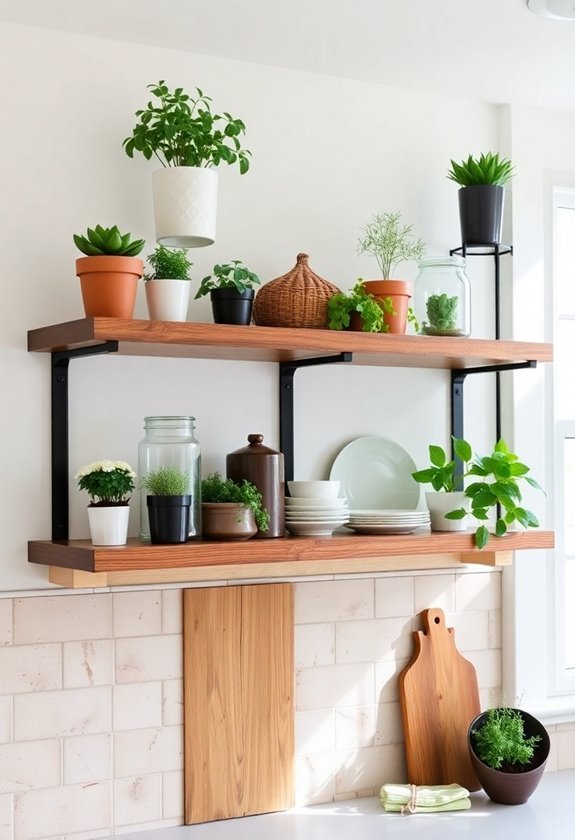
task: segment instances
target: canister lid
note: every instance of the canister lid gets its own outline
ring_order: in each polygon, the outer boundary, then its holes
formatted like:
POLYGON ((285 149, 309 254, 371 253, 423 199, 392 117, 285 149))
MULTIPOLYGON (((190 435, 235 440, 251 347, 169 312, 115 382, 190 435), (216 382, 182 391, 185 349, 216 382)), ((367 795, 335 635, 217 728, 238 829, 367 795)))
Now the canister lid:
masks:
POLYGON ((281 453, 268 447, 263 445, 264 436, 261 434, 249 434, 247 438, 249 445, 234 451, 229 455, 242 455, 246 454, 253 455, 277 455, 281 453))

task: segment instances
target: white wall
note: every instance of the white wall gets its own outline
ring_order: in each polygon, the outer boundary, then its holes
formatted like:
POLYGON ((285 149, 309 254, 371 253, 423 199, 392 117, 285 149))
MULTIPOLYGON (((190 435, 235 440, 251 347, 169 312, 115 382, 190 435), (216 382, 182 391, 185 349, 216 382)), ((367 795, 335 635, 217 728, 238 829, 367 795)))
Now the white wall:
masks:
MULTIPOLYGON (((246 146, 253 151, 253 167, 245 177, 227 167, 221 170, 217 244, 194 254, 194 287, 215 262, 239 258, 268 281, 291 268, 299 251, 306 251, 316 272, 347 290, 358 276, 375 276, 376 265, 356 255, 357 235, 375 211, 398 210, 428 244, 429 254, 445 253, 459 242, 456 187, 444 177, 451 158, 496 146, 498 114, 493 107, 374 85, 9 25, 0 26, 4 128, 1 134, 3 223, 2 278, 7 297, 0 313, 5 405, 2 418, 4 448, 0 540, 3 591, 46 586, 46 570, 26 566, 26 540, 50 537, 49 444, 49 359, 26 353, 26 330, 83 316, 72 235, 95 223, 114 224, 148 240, 147 254, 154 248, 150 182, 153 164, 125 157, 121 144, 133 126, 135 110, 147 101, 146 85, 163 77, 172 86, 201 87, 214 99, 215 107, 243 118, 247 125, 246 146)), ((134 463, 145 414, 195 414, 205 469, 223 468, 225 454, 244 444, 248 432, 263 432, 268 445, 277 446, 276 369, 272 365, 116 358, 95 358, 71 363, 71 474, 82 464, 101 457, 121 458, 134 463)), ((351 439, 364 434, 381 434, 407 448, 419 466, 425 463, 428 442, 448 443, 447 375, 441 372, 339 369, 298 372, 296 384, 296 472, 299 477, 325 477, 338 450, 351 439)), ((492 335, 492 267, 480 260, 470 266, 474 299, 474 336, 492 335)), ((71 536, 87 536, 86 497, 71 486, 71 536)), ((470 412, 469 436, 480 446, 491 439, 482 412, 470 412)), ((212 321, 205 299, 192 305, 190 320, 212 321)), ((491 416, 489 386, 474 381, 467 390, 488 399, 486 416, 491 416)), ((146 318, 142 288, 135 315, 146 318)), ((404 277, 414 278, 417 267, 406 264, 404 277)), ((130 529, 135 533, 137 524, 134 510, 130 529)))

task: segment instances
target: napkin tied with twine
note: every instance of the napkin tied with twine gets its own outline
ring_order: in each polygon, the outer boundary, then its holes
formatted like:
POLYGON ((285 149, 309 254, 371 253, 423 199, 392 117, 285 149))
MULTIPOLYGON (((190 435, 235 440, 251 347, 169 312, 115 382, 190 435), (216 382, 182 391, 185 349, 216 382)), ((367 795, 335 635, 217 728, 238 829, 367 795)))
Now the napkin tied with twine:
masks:
POLYGON ((456 783, 448 785, 426 786, 420 786, 405 784, 383 784, 380 793, 380 801, 386 812, 398 812, 402 814, 423 813, 430 813, 470 809, 471 803, 469 797, 469 791, 456 783))

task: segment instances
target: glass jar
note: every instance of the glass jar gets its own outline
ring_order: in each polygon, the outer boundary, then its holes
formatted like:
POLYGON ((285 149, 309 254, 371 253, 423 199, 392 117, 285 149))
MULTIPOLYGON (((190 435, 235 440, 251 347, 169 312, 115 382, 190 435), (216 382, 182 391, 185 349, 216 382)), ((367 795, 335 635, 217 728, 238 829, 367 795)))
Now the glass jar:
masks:
POLYGON ((434 336, 469 336, 471 331, 470 298, 470 283, 465 270, 466 260, 460 256, 446 256, 424 259, 419 264, 419 273, 416 279, 414 298, 414 309, 422 334, 434 336))
MULTIPOLYGON (((171 466, 188 472, 190 479, 190 492, 192 496, 190 512, 189 539, 199 539, 201 531, 201 500, 200 491, 201 469, 200 446, 194 435, 194 425, 195 417, 187 416, 160 416, 144 418, 145 437, 140 442, 138 448, 138 475, 141 482, 145 475, 162 467, 171 466)), ((140 539, 150 541, 148 514, 146 500, 146 492, 143 487, 140 491, 140 539)))

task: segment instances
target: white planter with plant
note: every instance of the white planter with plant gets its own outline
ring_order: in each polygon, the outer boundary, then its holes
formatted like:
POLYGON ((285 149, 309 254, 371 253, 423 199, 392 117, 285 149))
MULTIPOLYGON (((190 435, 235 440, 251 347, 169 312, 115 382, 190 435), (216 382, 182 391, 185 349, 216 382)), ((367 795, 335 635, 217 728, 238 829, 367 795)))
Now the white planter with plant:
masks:
MULTIPOLYGON (((446 514, 456 509, 469 510, 469 502, 463 489, 463 474, 456 474, 456 460, 448 460, 446 453, 440 446, 430 445, 429 450, 430 464, 428 468, 412 473, 413 477, 418 483, 431 484, 433 490, 425 493, 426 502, 430 515, 431 530, 436 531, 465 531, 468 526, 468 517, 465 515, 455 520, 446 518, 446 514)), ((455 453, 462 463, 463 472, 472 455, 471 448, 466 441, 453 438, 455 453)))
POLYGON ((155 155, 164 168, 153 173, 153 191, 156 237, 159 244, 181 248, 210 246, 215 241, 218 179, 215 167, 222 163, 238 164, 241 175, 248 171, 250 151, 242 149, 239 137, 246 132, 243 120, 233 118, 229 113, 215 114, 211 111, 211 99, 197 87, 195 96, 188 95, 180 87, 171 92, 162 79, 157 84, 147 85, 157 102, 149 101, 145 109, 136 111, 138 121, 131 136, 123 141, 124 150, 131 159, 136 151, 142 153, 148 161, 155 155))
POLYGON ((151 320, 170 321, 182 322, 187 320, 187 316, 190 296, 190 280, 188 276, 188 272, 193 263, 187 257, 186 249, 170 249, 160 244, 147 259, 153 271, 144 274, 144 284, 149 316, 151 320))
POLYGON ((80 468, 75 477, 81 490, 86 490, 90 495, 90 503, 88 507, 88 513, 92 543, 96 545, 122 545, 126 544, 129 519, 129 495, 134 489, 134 480, 136 474, 127 462, 104 460, 91 463, 80 468))

